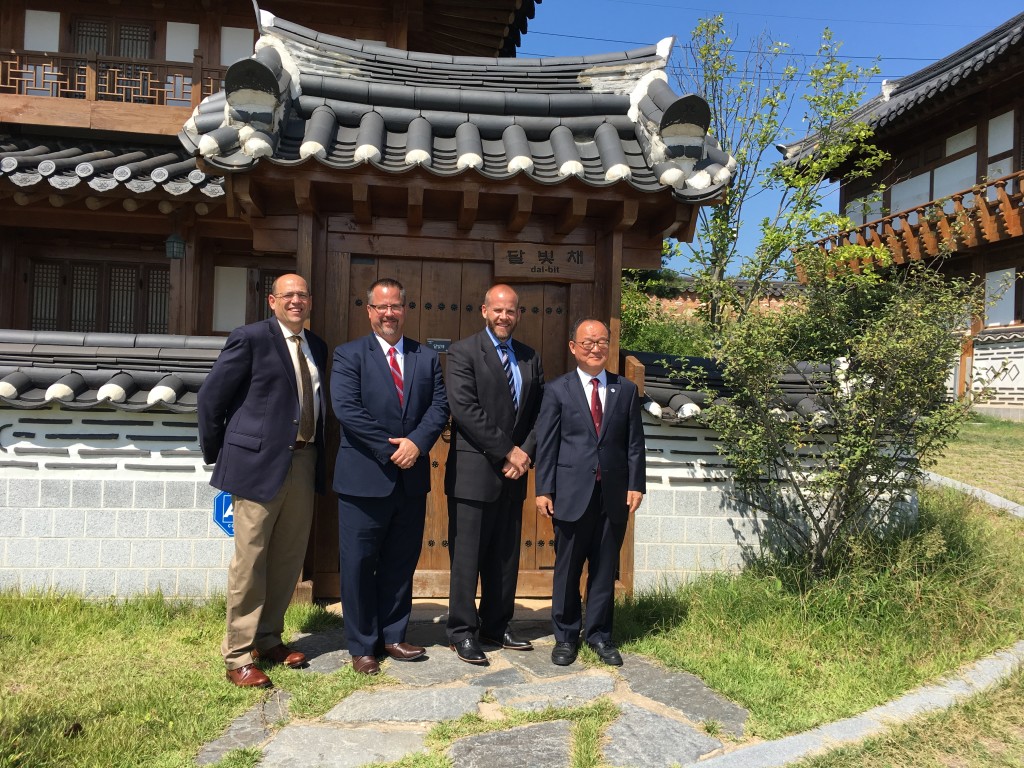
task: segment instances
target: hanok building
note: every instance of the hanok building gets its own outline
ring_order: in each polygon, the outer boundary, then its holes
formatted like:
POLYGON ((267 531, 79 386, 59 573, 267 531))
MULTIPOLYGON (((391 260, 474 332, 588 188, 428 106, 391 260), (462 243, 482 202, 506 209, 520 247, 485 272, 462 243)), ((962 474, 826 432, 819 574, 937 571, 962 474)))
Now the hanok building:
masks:
MULTIPOLYGON (((987 306, 984 317, 975 318, 968 332, 961 359, 951 379, 951 388, 961 396, 975 381, 996 374, 993 399, 984 408, 1012 418, 1024 418, 1024 253, 1024 198, 1021 187, 1024 171, 1024 14, 1020 14, 958 51, 900 80, 883 82, 881 93, 862 105, 853 116, 873 127, 875 144, 891 153, 891 159, 871 178, 840 186, 840 204, 858 227, 819 244, 826 249, 846 242, 888 249, 897 263, 934 258, 949 251, 941 269, 952 276, 976 276, 985 282, 987 306), (880 182, 886 185, 880 199, 870 193, 880 182)), ((786 148, 788 155, 797 156, 813 147, 813 138, 786 148)))
MULTIPOLYGON (((698 205, 715 204, 735 164, 707 134, 708 109, 700 97, 674 95, 663 74, 672 41, 619 54, 541 59, 514 58, 535 0, 269 3, 296 18, 315 20, 317 32, 239 0, 101 5, 73 0, 0 0, 0 98, 0 415, 0 586, 53 587, 96 596, 161 590, 166 594, 207 595, 222 590, 231 549, 224 503, 210 487, 195 436, 196 393, 231 328, 266 316, 266 295, 275 276, 293 270, 309 277, 314 298, 312 328, 332 345, 366 334, 365 289, 378 277, 396 277, 408 288, 407 334, 439 348, 479 329, 481 295, 494 280, 509 282, 519 291, 523 313, 517 337, 539 350, 549 378, 568 369, 567 335, 573 317, 610 317, 616 367, 620 269, 658 267, 663 237, 692 238, 698 205)), ((442 438, 431 452, 434 482, 416 587, 420 595, 444 595, 447 588, 446 509, 441 482, 447 445, 442 438)), ((332 494, 320 500, 303 578, 318 598, 338 595, 336 502, 332 494)), ((553 534, 528 501, 524 509, 520 594, 549 595, 553 534)), ((635 548, 624 547, 622 585, 632 587, 635 548)), ((659 571, 642 565, 650 582, 659 571)))

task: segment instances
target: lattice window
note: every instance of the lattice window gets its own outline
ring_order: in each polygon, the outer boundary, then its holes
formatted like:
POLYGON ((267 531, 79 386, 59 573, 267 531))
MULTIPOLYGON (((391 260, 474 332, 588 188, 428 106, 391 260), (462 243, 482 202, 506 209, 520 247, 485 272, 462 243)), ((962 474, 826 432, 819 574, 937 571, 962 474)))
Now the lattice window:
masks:
POLYGON ((138 268, 134 267, 112 267, 110 271, 110 290, 109 331, 115 333, 129 333, 134 331, 135 325, 136 297, 136 284, 138 268))
POLYGON ((169 270, 164 268, 151 268, 147 270, 149 287, 148 300, 147 333, 167 333, 169 329, 169 303, 170 289, 169 270))
POLYGON ((151 46, 153 38, 153 31, 151 25, 125 22, 120 25, 118 32, 118 51, 117 55, 126 58, 151 59, 151 46))
POLYGON ((58 330, 59 297, 61 270, 59 264, 49 263, 35 263, 33 267, 32 284, 33 288, 32 295, 31 330, 53 331, 58 330))
POLYGON ((34 261, 31 266, 32 283, 28 323, 31 330, 48 330, 82 332, 144 333, 167 333, 169 325, 169 307, 170 285, 168 265, 141 262, 136 264, 67 260, 63 261, 34 261))
POLYGON ((72 268, 71 293, 71 307, 70 330, 77 332, 91 332, 96 330, 97 322, 97 309, 99 300, 100 272, 98 265, 86 264, 75 264, 72 268))
POLYGON ((95 52, 100 55, 108 55, 111 32, 111 21, 99 19, 76 19, 74 31, 74 49, 76 53, 84 55, 95 52))

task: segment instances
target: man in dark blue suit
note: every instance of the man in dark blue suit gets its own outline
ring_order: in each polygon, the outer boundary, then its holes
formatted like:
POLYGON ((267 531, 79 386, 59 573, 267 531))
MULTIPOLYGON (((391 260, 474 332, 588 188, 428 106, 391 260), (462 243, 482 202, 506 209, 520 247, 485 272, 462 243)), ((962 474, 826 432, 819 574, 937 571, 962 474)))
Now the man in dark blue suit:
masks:
POLYGON ((586 641, 605 664, 619 666, 623 662, 612 638, 615 573, 629 515, 637 510, 645 492, 645 446, 637 386, 630 381, 605 370, 610 342, 608 327, 600 321, 586 318, 574 326, 569 345, 578 367, 546 386, 537 425, 536 498, 538 513, 553 520, 556 554, 553 583, 552 616, 556 643, 551 658, 556 665, 569 666, 577 657, 581 627, 586 641), (580 581, 584 564, 588 565, 586 623, 583 627, 580 581))
POLYGON ((403 662, 423 656, 426 649, 404 642, 412 605, 412 581, 422 542, 427 494, 430 489, 429 452, 448 419, 448 406, 437 352, 403 336, 405 289, 392 278, 375 281, 367 293, 367 310, 372 333, 335 349, 330 387, 333 406, 342 428, 333 486, 339 494, 339 542, 342 607, 348 648, 357 673, 378 674, 378 653, 403 662))
POLYGON ((230 682, 242 687, 268 687, 271 680, 252 663, 256 659, 293 666, 303 665, 306 657, 282 644, 284 615, 301 570, 313 516, 314 492, 324 491, 324 417, 326 410, 319 385, 324 381, 327 352, 326 343, 304 328, 312 303, 305 279, 291 273, 276 280, 267 299, 275 317, 233 330, 198 395, 198 424, 204 461, 215 465, 210 485, 233 494, 235 552, 228 571, 227 600, 227 632, 221 648, 230 682))

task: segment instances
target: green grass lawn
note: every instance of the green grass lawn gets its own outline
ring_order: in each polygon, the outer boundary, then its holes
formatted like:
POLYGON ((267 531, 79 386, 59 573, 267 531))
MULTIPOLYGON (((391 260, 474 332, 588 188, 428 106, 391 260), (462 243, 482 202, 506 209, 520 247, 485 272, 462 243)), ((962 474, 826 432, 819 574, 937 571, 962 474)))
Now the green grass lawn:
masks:
POLYGON ((936 473, 986 490, 1024 506, 1024 422, 1017 422, 976 415, 963 426, 958 437, 947 449, 932 469, 936 473))
MULTIPOLYGON (((860 553, 847 571, 813 585, 800 587, 786 571, 754 567, 742 575, 710 577, 676 591, 635 596, 618 609, 615 627, 627 650, 647 654, 674 668, 690 671, 750 710, 749 734, 769 739, 862 712, 1024 636, 1024 522, 949 491, 927 490, 921 494, 920 525, 911 537, 860 553)), ((92 602, 73 597, 0 595, 0 768, 185 768, 203 744, 217 737, 232 719, 256 703, 266 692, 236 689, 226 683, 219 651, 224 619, 224 603, 178 604, 154 597, 121 602, 92 602)), ((1008 684, 947 713, 920 720, 860 747, 833 753, 808 766, 1019 766, 1024 750, 1024 681, 1019 675, 1008 684)), ((946 456, 956 455, 961 479, 1012 499, 1024 466, 1024 426, 984 422, 985 427, 968 427, 946 456), (987 474, 997 454, 1010 456, 1014 469, 987 474), (986 437, 977 455, 967 449, 979 433, 986 437)), ((276 686, 292 694, 292 717, 317 717, 356 688, 389 683, 356 675, 349 667, 328 675, 312 675, 276 667, 268 670, 276 686)), ((595 765, 602 731, 615 715, 601 702, 574 715, 575 765, 595 765)), ((518 723, 511 715, 498 725, 472 718, 438 726, 427 740, 432 752, 414 761, 423 768, 447 765, 441 751, 454 737, 518 723)), ((338 618, 314 606, 292 606, 287 616, 289 631, 341 631, 338 618)), ((218 768, 250 768, 259 760, 257 750, 234 753, 218 768)))

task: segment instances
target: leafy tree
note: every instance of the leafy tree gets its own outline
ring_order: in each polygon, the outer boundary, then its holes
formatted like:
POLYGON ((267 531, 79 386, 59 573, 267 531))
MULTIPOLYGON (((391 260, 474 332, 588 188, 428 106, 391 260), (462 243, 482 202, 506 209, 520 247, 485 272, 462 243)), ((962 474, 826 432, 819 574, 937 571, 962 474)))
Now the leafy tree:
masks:
POLYGON ((726 384, 735 393, 704 411, 707 424, 720 434, 723 448, 735 466, 735 481, 750 512, 768 524, 767 542, 819 575, 844 562, 843 557, 858 536, 877 533, 901 518, 900 509, 912 496, 923 470, 951 439, 971 407, 970 399, 957 402, 947 398, 946 376, 959 353, 966 318, 983 306, 979 291, 966 281, 949 279, 919 262, 903 268, 883 266, 854 273, 841 266, 861 248, 849 245, 830 255, 809 247, 799 253, 807 284, 804 294, 777 312, 748 314, 743 321, 724 327, 719 339, 719 358, 726 384))
POLYGON ((786 44, 772 41, 766 33, 753 40, 741 60, 734 40, 726 33, 724 18, 720 15, 698 22, 682 65, 673 73, 683 89, 703 94, 711 109, 713 135, 737 161, 732 182, 720 205, 700 209, 696 236, 689 253, 696 290, 704 302, 704 312, 713 329, 720 330, 726 316, 742 317, 765 296, 769 281, 794 277, 793 248, 836 231, 846 221, 839 215, 821 210, 831 174, 843 166, 846 180, 866 176, 887 157, 871 145, 868 126, 848 119, 864 97, 864 83, 878 68, 854 67, 839 58, 840 45, 826 28, 816 58, 807 66, 800 66, 786 44), (760 243, 752 254, 739 254, 737 240, 747 200, 770 193, 778 200, 774 214, 759 221, 760 243), (801 129, 814 138, 813 150, 798 162, 779 163, 775 145, 787 136, 786 122, 797 107, 802 107, 801 129), (746 291, 737 291, 733 277, 746 281, 746 291))

